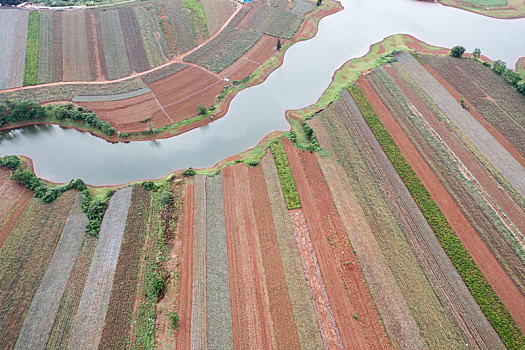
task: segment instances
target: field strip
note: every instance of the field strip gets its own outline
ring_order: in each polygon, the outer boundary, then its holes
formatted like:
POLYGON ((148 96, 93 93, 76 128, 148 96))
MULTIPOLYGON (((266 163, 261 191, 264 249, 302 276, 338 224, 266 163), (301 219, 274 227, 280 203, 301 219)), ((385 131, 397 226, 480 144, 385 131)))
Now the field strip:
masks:
POLYGON ((205 183, 206 179, 204 176, 196 175, 194 185, 194 219, 192 235, 193 235, 193 285, 191 315, 191 349, 207 349, 206 300, 206 278, 207 280, 206 271, 206 219, 207 215, 206 208, 206 190, 205 183))
POLYGON ((300 349, 296 324, 294 320, 292 308, 286 285, 282 262, 276 237, 275 227, 273 221, 266 183, 264 177, 262 166, 249 167, 249 170, 251 199, 253 204, 255 219, 257 226, 261 251, 265 273, 269 302, 269 306, 276 345, 277 349, 300 349))
POLYGON ((168 107, 172 105, 176 104, 182 101, 186 100, 207 90, 221 82, 222 82, 222 79, 218 80, 214 83, 198 91, 176 101, 165 105, 161 107, 168 107))
POLYGON ((115 101, 122 100, 146 94, 151 91, 149 88, 145 87, 133 91, 115 94, 107 95, 75 95, 71 102, 102 102, 115 101))
POLYGON ((480 123, 461 107, 441 84, 434 78, 409 54, 403 54, 398 56, 398 60, 405 69, 409 72, 412 77, 438 105, 443 111, 462 131, 483 154, 505 177, 524 198, 525 196, 525 169, 501 145, 480 123))
POLYGON ((11 49, 12 53, 11 60, 11 64, 9 68, 10 73, 9 74, 8 87, 18 87, 23 85, 23 79, 25 67, 26 45, 29 15, 29 11, 16 11, 16 21, 13 27, 13 32, 12 34, 14 38, 13 45, 11 49))
POLYGON ((263 172, 266 183, 272 216, 277 237, 277 241, 282 261, 286 284, 293 312, 301 349, 321 349, 323 345, 314 310, 312 300, 303 296, 310 294, 305 276, 302 269, 302 265, 297 248, 296 243, 279 177, 273 156, 268 153, 262 160, 263 172))
POLYGON ((132 193, 132 187, 127 187, 116 192, 112 197, 101 225, 100 233, 86 284, 75 319, 75 323, 72 331, 68 349, 97 349, 99 344, 104 326, 104 322, 112 288, 122 240, 132 193))
MULTIPOLYGON (((524 297, 509 276, 496 259, 490 250, 475 230, 432 170, 419 153, 408 137, 388 110, 378 99, 369 99, 372 106, 393 139, 434 201, 442 211, 444 216, 486 279, 518 324, 523 324, 523 315, 525 315, 524 303, 520 302, 524 297)), ((359 88, 368 96, 372 96, 375 92, 367 80, 363 79, 358 82, 359 88)))
POLYGON ((404 217, 411 228, 410 232, 412 243, 427 271, 432 278, 440 293, 471 340, 471 345, 477 344, 481 348, 488 348, 492 349, 503 348, 501 341, 483 314, 441 246, 435 235, 399 176, 372 133, 354 101, 346 89, 342 95, 345 102, 352 111, 356 121, 367 142, 377 157, 397 195, 397 200, 405 213, 404 217))
POLYGON ((41 283, 34 296, 25 318, 16 344, 15 349, 43 349, 45 348, 65 290, 70 275, 84 239, 84 231, 87 219, 80 206, 80 195, 76 195, 78 196, 73 204, 60 238, 41 283))
POLYGON ((14 54, 13 45, 15 45, 14 30, 15 32, 16 15, 19 11, 12 9, 0 10, 0 46, 3 48, 0 51, 0 90, 7 89, 8 87, 9 76, 11 71, 11 60, 14 54))
POLYGON ((231 314, 230 291, 228 268, 228 256, 226 239, 223 197, 222 175, 220 174, 213 177, 206 177, 206 231, 207 235, 206 239, 207 287, 206 292, 207 308, 207 343, 209 348, 216 349, 233 349, 232 319, 231 314))
POLYGON ((301 209, 293 209, 289 211, 290 219, 303 266, 304 273, 308 284, 322 338, 325 349, 343 349, 342 341, 338 331, 326 292, 317 261, 312 243, 310 239, 308 229, 306 226, 306 220, 301 209))
MULTIPOLYGON (((194 215, 195 208, 194 201, 195 192, 194 191, 194 182, 187 182, 185 187, 184 194, 182 225, 182 255, 181 262, 180 291, 177 304, 180 317, 179 328, 176 335, 176 349, 192 349, 191 337, 193 316, 193 310, 192 306, 193 300, 193 274, 194 270, 193 265, 194 253, 193 249, 194 237, 193 238, 195 220, 194 215)), ((205 344, 204 346, 200 348, 205 348, 205 344)))
POLYGON ((224 207, 226 234, 227 239, 232 313, 233 338, 234 348, 242 348, 259 349, 276 348, 273 324, 269 307, 269 300, 260 244, 258 237, 259 233, 251 199, 249 174, 247 166, 242 163, 223 168, 224 207))

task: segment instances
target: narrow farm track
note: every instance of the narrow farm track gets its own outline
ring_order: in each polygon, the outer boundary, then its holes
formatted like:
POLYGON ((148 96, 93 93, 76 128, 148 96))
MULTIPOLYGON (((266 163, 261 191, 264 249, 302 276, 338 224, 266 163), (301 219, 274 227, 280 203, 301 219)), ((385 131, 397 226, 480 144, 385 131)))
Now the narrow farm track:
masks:
POLYGON ((300 347, 296 324, 294 320, 292 308, 286 285, 285 277, 277 240, 275 228, 272 218, 271 208, 262 166, 249 167, 249 172, 250 192, 260 245, 264 268, 269 301, 269 309, 271 316, 276 347, 279 349, 299 349, 300 347))
POLYGON ((424 217, 399 176, 372 133, 347 90, 343 94, 343 99, 352 111, 358 125, 389 179, 391 185, 395 192, 396 201, 410 230, 409 239, 427 271, 443 301, 447 303, 449 308, 469 339, 469 345, 482 349, 487 348, 493 349, 504 348, 498 336, 488 322, 459 275, 451 263, 424 217))
POLYGON ((274 158, 270 153, 262 158, 262 166, 276 235, 287 288, 289 296, 301 349, 319 349, 323 347, 322 337, 318 326, 312 299, 303 296, 310 295, 306 278, 303 272, 302 264, 297 247, 295 236, 293 231, 281 186, 274 158))
POLYGON ((207 302, 206 291, 207 287, 206 262, 206 213, 206 196, 205 177, 201 176, 195 176, 194 191, 193 214, 194 220, 191 229, 193 238, 192 277, 193 278, 192 291, 191 322, 191 342, 189 348, 194 349, 199 349, 206 348, 207 342, 207 323, 206 308, 207 302))
POLYGON ((193 296, 192 292, 193 288, 193 244, 194 240, 193 233, 193 229, 195 220, 194 209, 194 201, 195 195, 193 182, 188 182, 185 188, 184 197, 184 202, 182 228, 182 255, 181 264, 180 291, 178 301, 178 312, 180 319, 178 330, 175 335, 176 339, 176 349, 192 349, 191 342, 192 329, 191 324, 193 320, 192 313, 193 311, 192 306, 193 296))
POLYGON ((252 199, 250 193, 250 184, 247 167, 243 164, 239 164, 227 167, 223 171, 224 210, 228 251, 228 264, 230 280, 230 289, 232 309, 233 341, 234 348, 242 348, 261 349, 276 348, 272 321, 269 306, 269 300, 264 269, 259 241, 257 224, 254 213, 252 199))
POLYGON ((70 275, 84 239, 84 232, 87 221, 87 217, 82 211, 80 204, 80 195, 77 195, 70 212, 55 250, 40 284, 33 298, 24 320, 22 327, 19 334, 15 349, 45 349, 50 334, 70 275))
POLYGON ((525 302, 522 294, 471 225, 453 199, 446 190, 406 135, 395 119, 378 97, 373 89, 365 79, 359 79, 358 84, 376 113, 389 132, 393 139, 432 197, 441 210, 461 241, 483 273, 488 281, 521 329, 525 329, 525 302))
POLYGON ((101 338, 118 260, 132 193, 132 187, 127 187, 116 192, 111 199, 100 228, 100 233, 86 285, 78 309, 68 345, 68 349, 97 349, 101 338))

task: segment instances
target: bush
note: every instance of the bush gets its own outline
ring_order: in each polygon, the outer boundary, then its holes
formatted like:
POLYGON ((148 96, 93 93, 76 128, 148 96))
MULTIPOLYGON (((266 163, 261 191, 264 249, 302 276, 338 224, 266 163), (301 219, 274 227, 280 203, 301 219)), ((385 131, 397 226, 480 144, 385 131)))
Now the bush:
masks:
POLYGON ((208 111, 207 107, 205 105, 201 104, 200 103, 197 107, 197 111, 198 111, 200 115, 206 115, 208 111))
POLYGON ((0 156, 0 166, 1 166, 13 171, 18 169, 20 168, 22 163, 19 157, 14 155, 7 155, 2 158, 0 156))
POLYGON ((190 177, 196 175, 196 171, 191 167, 187 169, 182 172, 182 175, 188 177, 190 177))
POLYGON ((180 318, 177 311, 173 311, 169 313, 170 322, 171 326, 174 330, 177 330, 179 325, 180 318))
POLYGON ((450 56, 458 58, 461 58, 464 53, 467 50, 462 46, 454 46, 451 50, 450 52, 450 56))
POLYGON ((14 172, 13 173, 10 178, 20 184, 32 190, 34 190, 38 187, 40 186, 40 179, 37 177, 31 172, 27 170, 18 170, 14 172))
POLYGON ((492 68, 498 75, 501 75, 504 71, 505 73, 506 67, 506 63, 500 60, 498 60, 494 62, 492 68))
POLYGON ((147 190, 148 191, 155 191, 157 188, 153 181, 147 181, 142 183, 143 188, 147 190))

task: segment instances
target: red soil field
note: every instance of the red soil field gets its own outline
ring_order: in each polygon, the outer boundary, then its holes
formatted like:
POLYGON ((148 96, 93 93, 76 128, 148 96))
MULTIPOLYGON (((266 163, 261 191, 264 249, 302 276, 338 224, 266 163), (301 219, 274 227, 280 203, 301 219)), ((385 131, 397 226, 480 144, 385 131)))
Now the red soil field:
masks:
MULTIPOLYGON (((351 301, 347 293, 342 275, 343 269, 350 270, 350 264, 344 265, 344 261, 355 261, 346 250, 340 251, 345 260, 341 262, 335 257, 328 239, 330 232, 326 222, 321 218, 321 210, 324 214, 326 209, 321 207, 329 200, 315 197, 303 166, 299 152, 305 152, 296 149, 291 141, 283 138, 283 141, 290 165, 299 194, 313 245, 318 259, 320 271, 326 286, 327 294, 331 304, 334 316, 344 348, 355 349, 368 347, 373 348, 381 347, 379 334, 374 334, 377 330, 370 330, 365 327, 375 320, 367 320, 366 325, 354 319, 354 315, 358 314, 358 318, 362 317, 366 318, 367 312, 361 315, 355 303, 351 301)), ((331 228, 343 230, 336 235, 341 238, 345 232, 340 220, 335 214, 332 218, 337 217, 336 227, 331 228)), ((313 183, 315 187, 323 185, 313 183)), ((325 189, 328 196, 330 191, 325 189)), ((371 302, 370 295, 367 299, 371 302)), ((316 190, 315 194, 320 195, 316 190)), ((374 308, 371 303, 370 308, 374 308)), ((333 203, 332 199, 328 199, 333 203)))
POLYGON ((175 334, 176 340, 176 349, 190 349, 191 341, 191 325, 193 273, 193 237, 194 215, 194 186, 192 181, 186 185, 184 199, 182 229, 182 252, 181 265, 180 288, 180 292, 178 296, 178 313, 180 317, 179 327, 175 334))
POLYGON ((470 109, 469 111, 472 116, 495 138, 521 165, 525 167, 525 159, 513 145, 493 126, 484 118, 480 115, 469 101, 461 95, 438 73, 433 69, 431 65, 427 64, 421 64, 457 101, 464 99, 466 104, 468 105, 470 109))
POLYGON ((424 46, 423 47, 423 42, 422 42, 416 38, 410 35, 404 34, 404 39, 405 43, 409 49, 414 50, 420 53, 442 54, 448 55, 449 54, 449 50, 445 49, 435 50, 430 50, 424 46), (406 39, 411 39, 412 41, 408 40, 406 39))
POLYGON ((491 175, 487 172, 483 166, 455 134, 451 129, 448 123, 440 122, 421 99, 417 95, 414 90, 410 87, 393 67, 385 66, 384 69, 390 76, 405 95, 423 115, 440 136, 476 178, 484 189, 490 196, 489 200, 498 202, 497 204, 513 222, 521 232, 525 232, 525 214, 508 194, 491 175))
POLYGON ((151 127, 158 127, 171 124, 172 122, 162 111, 158 103, 150 92, 146 94, 123 100, 103 102, 84 102, 77 104, 94 111, 101 119, 108 121, 119 131, 124 132, 136 132, 143 131, 151 127), (151 118, 146 122, 141 122, 148 117, 151 118))
POLYGON ((234 348, 251 349, 260 349, 275 348, 275 341, 272 320, 270 316, 269 300, 258 236, 258 230, 254 213, 252 199, 250 195, 250 187, 247 167, 240 163, 223 169, 224 212, 228 252, 228 263, 234 348))
POLYGON ((31 191, 27 191, 24 187, 9 179, 10 171, 5 169, 0 169, 0 250, 6 240, 31 199, 33 198, 33 194, 31 191))
POLYGON ((474 229, 451 197, 403 131, 393 116, 382 102, 366 79, 362 76, 357 83, 378 116, 413 169, 445 216, 447 220, 488 281, 521 329, 525 329, 525 301, 523 296, 480 237, 474 229))
POLYGON ((190 66, 170 76, 147 85, 174 122, 181 121, 197 115, 197 106, 202 103, 207 106, 214 104, 217 96, 227 83, 215 75, 201 68, 190 66))
POLYGON ((259 41, 244 55, 238 60, 220 73, 221 76, 228 77, 230 81, 241 80, 253 73, 257 68, 273 55, 276 51, 276 40, 274 36, 263 35, 259 41))
POLYGON ((292 308, 288 293, 274 225, 272 218, 272 214, 262 166, 258 166, 249 168, 250 190, 253 202, 253 206, 262 254, 270 305, 270 311, 274 326, 274 334, 276 341, 277 348, 282 349, 300 349, 300 345, 292 308))

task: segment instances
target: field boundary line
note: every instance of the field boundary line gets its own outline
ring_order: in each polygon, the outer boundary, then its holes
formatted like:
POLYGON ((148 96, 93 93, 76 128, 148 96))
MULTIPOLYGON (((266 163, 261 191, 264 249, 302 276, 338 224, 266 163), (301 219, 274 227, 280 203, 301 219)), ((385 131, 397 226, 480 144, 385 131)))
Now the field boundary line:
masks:
POLYGON ((174 122, 172 118, 168 115, 163 106, 162 106, 153 92, 154 91, 150 91, 156 102, 164 114, 170 119, 172 123, 174 122))
POLYGON ((218 80, 212 84, 198 91, 176 101, 165 105, 162 107, 167 107, 171 106, 188 99, 207 90, 216 85, 223 80, 221 79, 222 80, 218 80))

